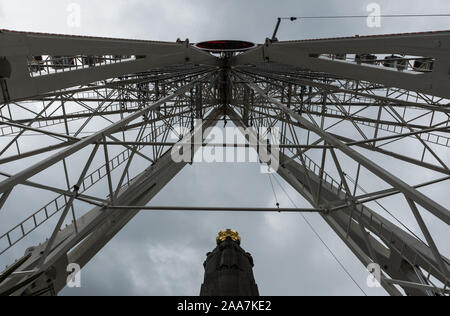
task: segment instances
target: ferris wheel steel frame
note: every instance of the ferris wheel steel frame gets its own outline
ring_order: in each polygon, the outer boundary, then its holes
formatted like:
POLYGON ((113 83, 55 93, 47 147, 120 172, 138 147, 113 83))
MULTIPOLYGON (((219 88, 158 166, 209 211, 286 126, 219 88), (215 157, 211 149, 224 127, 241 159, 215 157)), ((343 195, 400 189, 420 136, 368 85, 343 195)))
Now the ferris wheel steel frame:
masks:
MULTIPOLYGON (((0 237, 0 254, 6 253, 43 225, 56 221, 45 243, 28 248, 24 257, 9 267, 0 277, 0 295, 55 295, 65 287, 68 275, 67 265, 74 262, 83 267, 132 219, 142 210, 165 209, 146 205, 190 162, 174 163, 170 152, 184 144, 183 140, 192 140, 192 154, 206 147, 240 147, 235 144, 211 144, 202 132, 229 118, 248 140, 258 140, 258 148, 268 144, 251 129, 281 127, 281 142, 271 148, 280 152, 278 174, 311 205, 310 209, 279 209, 286 212, 317 212, 365 267, 375 263, 381 267, 381 285, 391 295, 449 295, 450 261, 443 256, 424 214, 448 228, 450 217, 449 209, 420 190, 438 185, 448 185, 450 170, 441 152, 448 152, 450 145, 450 32, 403 34, 284 42, 270 39, 245 51, 233 52, 204 51, 186 41, 162 42, 55 35, 0 30, 0 48, 0 217, 15 191, 24 187, 53 194, 56 198, 0 237), (422 240, 402 223, 382 215, 373 206, 383 199, 402 196, 404 211, 414 218, 422 236, 422 240), (428 172, 432 181, 411 184, 373 157, 381 157, 428 172), (38 176, 56 165, 63 169, 60 177, 64 187, 38 176), (384 184, 382 189, 363 190, 363 173, 370 174, 372 181, 384 184), (420 157, 414 157, 391 145, 403 142, 413 145, 420 157), (24 137, 40 135, 42 142, 25 146, 24 137), (108 196, 101 196, 89 190, 99 182, 108 196), (97 124, 102 127, 89 133, 85 127, 97 124), (17 173, 7 171, 12 165, 21 167, 17 173), (169 140, 170 133, 177 134, 178 141, 169 140)), ((209 208, 200 206, 189 210, 208 211, 238 210, 225 207, 209 208)), ((184 207, 166 207, 166 211, 184 207)), ((241 211, 257 211, 243 207, 241 211)))

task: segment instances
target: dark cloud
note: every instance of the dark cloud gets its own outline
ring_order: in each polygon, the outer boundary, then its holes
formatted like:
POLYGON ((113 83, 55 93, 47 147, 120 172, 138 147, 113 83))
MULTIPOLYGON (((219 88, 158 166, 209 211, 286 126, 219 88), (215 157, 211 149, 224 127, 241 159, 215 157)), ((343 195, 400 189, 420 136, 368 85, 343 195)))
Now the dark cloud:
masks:
MULTIPOLYGON (((142 212, 121 231, 82 271, 82 289, 65 289, 62 295, 198 295, 203 276, 202 265, 206 253, 215 246, 215 237, 218 231, 225 228, 237 229, 243 237, 243 245, 255 258, 255 275, 262 295, 362 295, 361 291, 353 283, 299 215, 230 213, 225 214, 142 212)), ((81 28, 70 28, 66 23, 68 1, 12 1, 0 0, 1 27, 20 30, 136 38, 174 41, 178 38, 190 38, 192 42, 216 38, 243 39, 259 42, 272 35, 277 16, 364 14, 370 1, 307 1, 289 0, 277 1, 255 0, 203 1, 170 0, 92 1, 84 0, 74 1, 82 6, 81 28)), ((199 164, 185 168, 153 201, 151 205, 222 206, 247 206, 274 207, 276 201, 267 176, 259 173, 259 166, 255 164, 199 164)), ((283 22, 279 34, 279 39, 297 39, 444 29, 450 29, 450 22, 446 19, 382 20, 382 28, 369 29, 364 20, 317 21, 311 20, 283 22)), ((356 258, 317 215, 307 215, 308 219, 366 292, 373 295, 385 295, 381 289, 368 289, 365 285, 367 273, 356 258)), ((432 13, 450 11, 448 0, 430 0, 390 1, 378 1, 384 13, 432 13)), ((28 199, 20 199, 26 191, 14 192, 14 205, 7 204, 8 220, 0 223, 1 232, 6 231, 12 224, 25 217, 25 213, 51 197, 27 195, 28 199)), ((27 246, 43 241, 47 233, 43 231, 35 234, 21 244, 19 249, 2 256, 0 263, 6 264, 21 256, 27 246)), ((405 177, 412 176, 409 167, 381 156, 372 154, 375 160, 405 177)), ((400 218, 412 228, 416 224, 404 214, 401 199, 387 199, 384 203, 400 218)), ((448 205, 447 188, 443 187, 428 193, 445 205, 448 205)), ((435 232, 440 245, 447 245, 448 228, 437 225, 435 232)), ((298 207, 308 207, 307 203, 293 190, 283 183, 298 207)), ((280 187, 276 187, 277 197, 283 207, 292 206, 280 187)), ((435 226, 433 217, 424 214, 426 220, 435 226)), ((428 180, 426 174, 420 174, 425 179, 414 179, 417 183, 428 180)), ((381 186, 386 184, 368 182, 367 185, 381 186)), ((345 167, 352 170, 351 163, 345 163, 345 167)))
MULTIPOLYGON (((279 214, 250 214, 176 213, 166 214, 162 212, 152 213, 141 213, 83 270, 84 287, 80 290, 67 289, 63 293, 67 295, 87 294, 178 295, 198 295, 203 275, 203 263, 206 253, 215 247, 215 237, 219 230, 227 228, 237 229, 243 237, 243 245, 255 258, 255 275, 262 294, 269 295, 314 295, 343 293, 357 295, 362 295, 360 291, 340 269, 325 248, 314 236, 309 228, 299 215, 279 214), (89 286, 99 279, 103 289, 98 293, 99 285, 89 286), (122 283, 125 274, 127 281, 122 283)), ((180 205, 251 206, 274 207, 275 198, 271 190, 267 175, 260 175, 258 165, 236 165, 232 167, 225 165, 198 164, 187 168, 168 185, 156 198, 151 205, 180 205)), ((340 256, 360 276, 359 280, 364 287, 366 275, 360 265, 347 251, 340 256)), ((281 205, 290 206, 287 198, 279 191, 281 205)), ((307 206, 306 202, 296 197, 297 206, 307 206)), ((343 249, 343 244, 337 241, 335 249, 343 249)), ((320 223, 320 218, 310 217, 313 222, 320 223)), ((331 241, 334 237, 331 233, 326 238, 331 241)))

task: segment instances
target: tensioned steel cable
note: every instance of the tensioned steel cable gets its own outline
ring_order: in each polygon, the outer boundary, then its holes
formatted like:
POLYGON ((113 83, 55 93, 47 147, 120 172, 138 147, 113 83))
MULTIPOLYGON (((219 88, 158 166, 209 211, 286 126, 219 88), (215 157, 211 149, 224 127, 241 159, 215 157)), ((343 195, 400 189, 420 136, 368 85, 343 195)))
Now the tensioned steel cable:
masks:
MULTIPOLYGON (((370 16, 368 15, 344 15, 340 16, 334 15, 336 16, 309 16, 287 17, 280 17, 281 20, 289 20, 293 21, 303 19, 344 19, 363 18, 367 18, 370 16)), ((450 13, 448 13, 443 14, 398 14, 378 15, 374 15, 374 17, 387 18, 406 18, 429 17, 450 17, 450 13)))
MULTIPOLYGON (((379 206, 386 212, 403 227, 411 234, 417 239, 421 242, 428 247, 428 245, 418 236, 409 228, 404 224, 388 210, 379 202, 377 201, 373 201, 379 206)), ((368 193, 363 187, 356 183, 356 182, 354 179, 347 175, 344 176, 353 184, 357 186, 364 194, 368 194, 368 193)))
MULTIPOLYGON (((385 207, 378 201, 373 201, 379 206, 396 221, 406 230, 419 241, 424 245, 429 248, 429 245, 424 241, 414 232, 407 226, 395 216, 385 207)), ((349 176, 347 174, 346 177, 350 182, 358 187, 364 194, 368 193, 363 187, 358 184, 356 184, 356 181, 349 176)), ((443 256, 441 256, 444 261, 448 264, 450 264, 450 262, 443 256)))
POLYGON ((272 174, 268 173, 269 180, 272 188, 272 192, 273 191, 276 203, 276 205, 279 209, 280 206, 278 198, 276 192, 271 176, 271 175, 272 174))
MULTIPOLYGON (((331 249, 326 243, 324 239, 322 238, 318 232, 308 220, 304 214, 300 214, 304 220, 316 236, 326 248, 330 253, 343 270, 353 282, 360 290, 365 296, 369 296, 367 294, 358 283, 354 277, 351 274, 345 267, 343 264, 334 253, 331 249)), ((274 176, 274 178, 294 207, 297 207, 296 204, 281 184, 278 179, 274 176)))

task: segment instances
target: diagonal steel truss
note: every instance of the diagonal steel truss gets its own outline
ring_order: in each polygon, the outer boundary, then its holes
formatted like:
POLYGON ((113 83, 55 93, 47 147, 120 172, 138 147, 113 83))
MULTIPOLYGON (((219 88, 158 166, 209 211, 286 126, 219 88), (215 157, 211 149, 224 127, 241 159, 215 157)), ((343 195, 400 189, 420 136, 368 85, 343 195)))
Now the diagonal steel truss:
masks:
MULTIPOLYGON (((39 228, 48 230, 48 241, 28 249, 24 257, 8 268, 0 277, 0 293, 7 295, 55 295, 66 286, 69 262, 84 266, 141 210, 159 209, 146 205, 189 162, 175 163, 170 153, 186 140, 201 139, 202 143, 193 145, 193 153, 202 147, 231 145, 207 143, 202 130, 228 118, 251 139, 264 144, 261 136, 249 128, 281 128, 281 140, 270 149, 280 151, 278 174, 312 205, 312 209, 279 209, 288 212, 317 212, 364 265, 379 264, 381 271, 380 283, 390 295, 449 295, 450 261, 443 254, 429 221, 443 225, 447 234, 450 221, 450 210, 426 194, 430 188, 447 187, 450 176, 447 153, 450 146, 449 108, 450 32, 443 32, 289 42, 268 41, 245 53, 214 55, 197 49, 187 41, 172 43, 83 37, 0 31, 0 216, 14 206, 14 195, 24 189, 50 197, 50 201, 0 237, 0 256, 11 251, 39 228), (418 183, 415 176, 406 177, 401 170, 426 173, 429 181, 418 183), (415 219, 419 231, 414 232, 395 213, 415 219), (381 205, 386 201, 396 201, 388 207, 381 205)), ((225 211, 230 208, 199 208, 189 210, 225 211)), ((172 207, 165 210, 180 210, 184 207, 172 207)))

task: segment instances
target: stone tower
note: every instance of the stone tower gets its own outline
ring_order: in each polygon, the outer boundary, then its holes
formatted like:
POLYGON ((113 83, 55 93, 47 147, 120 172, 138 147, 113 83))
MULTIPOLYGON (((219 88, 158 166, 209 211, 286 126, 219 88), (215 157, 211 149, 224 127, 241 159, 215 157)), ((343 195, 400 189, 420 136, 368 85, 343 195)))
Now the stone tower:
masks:
POLYGON ((202 284, 200 296, 259 296, 258 288, 254 278, 253 271, 254 263, 251 255, 241 248, 241 238, 237 231, 228 230, 219 232, 217 239, 217 247, 211 252, 207 254, 207 258, 204 264, 205 272, 204 283, 202 284))

